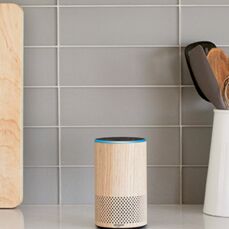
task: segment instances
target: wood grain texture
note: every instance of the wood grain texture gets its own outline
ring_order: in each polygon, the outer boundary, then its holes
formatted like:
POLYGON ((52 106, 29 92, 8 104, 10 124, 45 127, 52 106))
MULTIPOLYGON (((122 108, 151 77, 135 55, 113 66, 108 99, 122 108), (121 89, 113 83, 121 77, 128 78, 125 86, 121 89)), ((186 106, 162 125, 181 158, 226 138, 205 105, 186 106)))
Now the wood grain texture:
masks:
POLYGON ((220 89, 220 91, 227 109, 229 108, 229 92, 228 87, 229 67, 229 59, 222 49, 218 48, 212 48, 209 52, 207 56, 208 61, 214 74, 220 89))
POLYGON ((96 206, 96 218, 96 225, 102 227, 117 228, 115 227, 124 228, 128 228, 144 226, 147 222, 147 168, 146 142, 141 143, 121 144, 113 144, 95 143, 95 184, 96 206), (125 211, 127 215, 119 216, 119 221, 126 221, 122 217, 132 219, 131 214, 136 214, 142 220, 130 222, 130 220, 123 224, 117 225, 111 221, 116 218, 120 211, 125 211), (130 206, 136 207, 137 206, 130 203, 136 199, 138 199, 137 204, 140 199, 143 203, 139 205, 139 209, 130 209, 130 206), (114 206, 110 206, 108 199, 112 201, 119 201, 118 198, 130 201, 126 203, 121 200, 122 205, 113 203, 114 206), (103 206, 107 202, 108 207, 103 206), (117 206, 122 209, 117 210, 117 206), (127 211, 123 210, 127 207, 127 211), (101 209, 103 211, 98 213, 101 209), (101 220, 102 217, 105 220, 101 220), (103 222, 107 220, 109 222, 103 222))
POLYGON ((96 168, 95 174, 96 184, 96 195, 103 196, 138 196, 146 194, 146 143, 142 143, 130 144, 110 144, 96 143, 96 154, 95 158, 96 168))
POLYGON ((218 83, 220 89, 222 89, 223 84, 225 79, 229 76, 229 61, 228 57, 221 48, 212 48, 209 52, 207 56, 208 61, 215 76, 218 83))
POLYGON ((23 151, 22 147, 23 141, 23 114, 22 110, 23 102, 23 12, 21 8, 15 4, 0 4, 0 208, 13 208, 17 206, 21 203, 23 194, 22 190, 23 186, 22 177, 23 172, 22 159, 23 151))

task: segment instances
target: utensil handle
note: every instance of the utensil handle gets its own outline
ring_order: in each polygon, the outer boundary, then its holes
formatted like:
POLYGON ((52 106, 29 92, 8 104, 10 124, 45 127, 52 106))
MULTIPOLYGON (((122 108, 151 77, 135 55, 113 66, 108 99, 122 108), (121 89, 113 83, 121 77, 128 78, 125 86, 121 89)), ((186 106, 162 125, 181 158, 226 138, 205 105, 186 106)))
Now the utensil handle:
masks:
POLYGON ((221 93, 223 98, 224 103, 225 103, 227 109, 229 109, 229 76, 227 76, 224 81, 221 89, 221 93))

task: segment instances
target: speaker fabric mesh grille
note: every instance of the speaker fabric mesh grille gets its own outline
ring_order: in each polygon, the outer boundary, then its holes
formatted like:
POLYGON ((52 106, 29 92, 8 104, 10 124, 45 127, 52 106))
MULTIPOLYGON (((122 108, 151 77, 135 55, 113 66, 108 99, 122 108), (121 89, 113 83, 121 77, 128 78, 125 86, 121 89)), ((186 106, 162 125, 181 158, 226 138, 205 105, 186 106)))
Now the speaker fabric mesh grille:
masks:
POLYGON ((146 218, 146 197, 144 196, 116 197, 98 196, 97 196, 96 197, 96 221, 101 223, 117 225, 134 224, 143 222, 146 218))

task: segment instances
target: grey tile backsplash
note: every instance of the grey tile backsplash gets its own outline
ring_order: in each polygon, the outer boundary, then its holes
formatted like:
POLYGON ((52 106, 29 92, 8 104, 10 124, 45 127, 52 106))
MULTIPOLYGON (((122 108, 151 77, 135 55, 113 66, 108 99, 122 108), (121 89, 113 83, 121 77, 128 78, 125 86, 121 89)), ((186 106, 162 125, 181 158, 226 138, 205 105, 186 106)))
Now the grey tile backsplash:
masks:
POLYGON ((181 4, 187 5, 191 4, 189 5, 214 5, 225 4, 229 4, 229 1, 227 0, 181 0, 181 4))
POLYGON ((149 165, 179 165, 179 128, 121 128, 115 127, 117 128, 63 128, 62 133, 62 165, 93 165, 93 147, 94 141, 93 141, 96 137, 111 136, 145 136, 148 141, 147 150, 148 148, 148 157, 147 157, 149 165), (164 141, 167 144, 160 144, 164 141))
POLYGON ((147 45, 152 44, 170 44, 172 45, 177 44, 178 40, 177 34, 178 26, 178 11, 176 7, 99 7, 70 7, 64 8, 60 8, 60 44, 65 45, 132 45, 143 44, 147 45), (159 22, 161 26, 158 26, 159 22))
POLYGON ((174 125, 178 124, 179 92, 177 88, 114 88, 90 88, 75 88, 73 89, 65 88, 61 90, 61 124, 64 125, 164 125, 174 125), (172 102, 173 106, 169 106, 172 102))
POLYGON ((53 5, 57 3, 57 1, 55 0, 5 0, 0 2, 9 3, 15 3, 21 5, 53 5))
POLYGON ((25 70, 24 79, 24 85, 27 86, 55 86, 57 83, 56 74, 57 76, 57 53, 55 48, 47 48, 49 49, 43 48, 28 48, 30 49, 25 49, 24 55, 25 67, 24 72, 25 70))
POLYGON ((26 88, 24 91, 24 125, 27 126, 53 126, 57 125, 58 122, 57 117, 57 91, 56 89, 48 88, 41 88, 43 89, 38 88, 34 89, 35 88, 26 88))
POLYGON ((179 180, 180 173, 179 168, 173 168, 169 167, 165 168, 158 168, 154 167, 156 168, 148 168, 148 174, 147 172, 148 181, 147 186, 148 184, 148 202, 152 204, 152 203, 157 204, 175 204, 179 203, 180 193, 180 178, 179 180))
POLYGON ((49 166, 58 165, 58 129, 56 128, 25 128, 24 133, 24 162, 25 166, 49 166))
POLYGON ((184 168, 183 169, 182 185, 183 195, 183 199, 182 203, 187 204, 201 204, 203 203, 205 187, 207 171, 207 168, 195 167, 196 168, 190 167, 186 167, 184 168))
MULTIPOLYGON (((223 25, 221 24, 225 21, 229 21, 228 7, 218 7, 220 6, 213 7, 209 7, 184 7, 182 10, 182 14, 181 18, 182 22, 181 34, 182 44, 186 44, 190 42, 197 40, 211 40, 219 44, 224 45, 228 44, 229 34, 228 30, 225 30, 223 25), (209 21, 209 14, 214 20, 209 21)), ((217 1, 213 1, 216 3, 217 1)))
POLYGON ((133 4, 138 5, 152 4, 154 5, 158 4, 163 5, 174 5, 178 3, 178 0, 60 0, 60 4, 69 5, 91 5, 95 4, 96 5, 100 5, 104 4, 106 5, 121 4, 121 5, 125 4, 129 5, 133 4))
POLYGON ((57 41, 57 37, 56 35, 57 31, 56 24, 56 20, 57 16, 56 9, 51 7, 25 7, 24 10, 24 20, 25 18, 24 27, 24 44, 27 45, 56 45, 57 41))
POLYGON ((94 199, 93 193, 94 191, 94 179, 93 168, 64 168, 63 167, 61 176, 62 178, 62 185, 61 183, 62 191, 62 203, 65 204, 88 204, 93 203, 94 199))
POLYGON ((227 29, 229 0, 56 0, 16 0, 12 1, 23 6, 25 18, 24 113, 24 204, 89 204, 94 202, 93 191, 94 185, 93 170, 94 138, 105 136, 139 136, 146 137, 148 141, 148 202, 158 204, 194 204, 203 202, 210 143, 213 107, 199 97, 193 86, 183 55, 183 46, 196 40, 212 40, 229 54, 229 33, 227 29))
POLYGON ((36 167, 32 168, 30 167, 24 169, 24 203, 27 204, 56 204, 58 201, 58 169, 56 168, 40 168, 36 167))
POLYGON ((212 129, 207 127, 205 128, 191 127, 186 127, 188 128, 183 128, 183 164, 186 165, 208 165, 210 147, 211 135, 211 133, 212 129))
POLYGON ((179 48, 107 48, 64 48, 60 50, 60 84, 63 85, 128 85, 159 85, 163 84, 170 85, 174 85, 179 84, 179 48), (166 66, 165 68, 161 68, 161 66, 166 66), (154 77, 151 77, 153 73, 154 77))
POLYGON ((213 112, 213 105, 207 102, 200 97, 194 87, 188 87, 182 89, 182 124, 187 125, 210 125, 212 124, 213 112))

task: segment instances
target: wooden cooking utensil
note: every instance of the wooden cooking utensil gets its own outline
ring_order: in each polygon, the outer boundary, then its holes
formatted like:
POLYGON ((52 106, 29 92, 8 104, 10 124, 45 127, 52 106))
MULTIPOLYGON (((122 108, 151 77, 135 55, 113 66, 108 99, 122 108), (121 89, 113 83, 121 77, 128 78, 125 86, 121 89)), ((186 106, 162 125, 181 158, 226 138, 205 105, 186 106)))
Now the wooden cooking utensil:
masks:
POLYGON ((221 91, 224 102, 228 110, 229 108, 229 76, 227 77, 226 78, 223 83, 221 91))
POLYGON ((22 180, 23 174, 23 167, 22 162, 23 156, 23 150, 22 146, 23 142, 23 65, 23 12, 21 8, 15 4, 0 4, 0 208, 13 208, 19 205, 22 201, 23 191, 22 192, 23 184, 22 180))
POLYGON ((220 88, 222 88, 223 84, 226 77, 229 76, 229 61, 228 57, 221 48, 212 48, 207 55, 207 58, 213 72, 215 76, 217 81, 220 88))
POLYGON ((222 49, 218 48, 212 48, 209 52, 207 56, 208 61, 210 65, 218 83, 224 102, 228 110, 229 106, 229 92, 228 87, 229 79, 228 81, 229 71, 229 59, 222 49))

